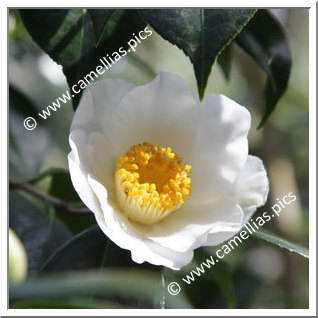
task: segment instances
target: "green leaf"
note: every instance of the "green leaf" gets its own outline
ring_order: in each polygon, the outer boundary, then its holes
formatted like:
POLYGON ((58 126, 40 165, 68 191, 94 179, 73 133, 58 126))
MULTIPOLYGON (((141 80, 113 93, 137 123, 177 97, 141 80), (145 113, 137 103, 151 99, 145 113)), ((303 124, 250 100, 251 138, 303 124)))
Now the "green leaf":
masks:
POLYGON ((70 203, 76 202, 75 203, 81 202, 81 200, 78 195, 73 186, 71 179, 70 174, 68 170, 60 169, 59 170, 55 170, 55 172, 51 175, 52 181, 51 179, 51 184, 49 192, 50 194, 63 200, 70 203))
MULTIPOLYGON (((70 175, 68 170, 53 167, 46 170, 35 177, 28 180, 29 183, 34 184, 39 182, 46 178, 50 178, 49 194, 62 200, 68 203, 73 206, 80 207, 85 207, 75 190, 71 181, 70 175)), ((55 216, 65 224, 71 230, 74 235, 95 224, 96 224, 95 218, 93 213, 83 213, 81 214, 67 213, 58 209, 59 208, 53 207, 55 216)))
MULTIPOLYGON (((54 61, 63 66, 63 71, 70 87, 78 81, 83 74, 82 63, 85 53, 84 43, 88 37, 87 32, 89 24, 82 9, 75 9, 71 10, 63 9, 24 9, 20 11, 21 17, 26 28, 33 39, 54 61)), ((78 103, 80 96, 77 95, 75 104, 78 103)))
MULTIPOLYGON (((75 83, 79 91, 78 81, 83 80, 86 75, 90 74, 88 78, 90 83, 98 78, 96 67, 102 64, 99 59, 104 57, 110 61, 107 55, 111 56, 115 51, 122 56, 118 51, 121 47, 127 48, 127 43, 132 37, 132 33, 142 30, 146 24, 141 18, 136 10, 115 10, 108 19, 102 33, 97 48, 95 44, 95 32, 91 17, 87 11, 82 9, 22 9, 20 13, 25 26, 33 39, 55 62, 62 65, 70 89, 75 83), (91 75, 92 70, 96 75, 91 75)), ((73 108, 76 109, 83 91, 81 91, 77 94, 71 92, 73 103, 73 108)))
POLYGON ((137 300, 153 304, 154 300, 159 299, 161 291, 161 284, 160 275, 152 272, 148 272, 144 270, 129 269, 119 270, 121 269, 91 271, 57 274, 52 274, 31 279, 22 284, 10 285, 10 300, 13 301, 38 298, 37 299, 61 298, 73 296, 90 296, 93 294, 97 296, 110 297, 119 296, 134 299, 134 304, 138 304, 137 300))
POLYGON ((54 255, 43 266, 41 270, 43 272, 47 272, 83 270, 104 267, 135 267, 149 269, 156 271, 160 269, 147 263, 145 263, 140 265, 132 261, 130 252, 124 249, 119 248, 118 246, 108 239, 106 235, 102 232, 98 226, 93 227, 88 229, 75 236, 58 249, 54 255))
POLYGON ((114 10, 112 9, 89 9, 87 10, 91 17, 94 26, 95 36, 95 42, 97 46, 99 43, 107 21, 114 10))
MULTIPOLYGON (((70 272, 81 271, 90 269, 115 268, 122 268, 128 271, 133 269, 144 270, 149 273, 154 273, 159 276, 160 271, 160 267, 152 265, 148 263, 138 264, 132 261, 130 251, 120 248, 105 236, 98 226, 96 226, 82 232, 64 244, 44 265, 41 270, 42 273, 55 273, 68 271, 70 272)), ((177 296, 172 296, 166 295, 165 299, 167 308, 191 308, 191 305, 182 293, 177 296)), ((161 298, 162 295, 167 293, 166 288, 168 286, 164 286, 160 283, 158 294, 161 298)), ((159 305, 159 298, 158 300, 158 307, 159 305)))
POLYGON ((12 85, 10 83, 9 88, 9 100, 10 112, 13 110, 17 113, 26 117, 31 116, 36 116, 38 112, 37 106, 23 93, 18 89, 12 85))
MULTIPOLYGON (((36 117, 38 112, 36 104, 32 101, 16 87, 11 84, 9 86, 9 152, 10 176, 13 176, 18 179, 25 176, 29 173, 35 172, 36 168, 36 163, 43 158, 43 143, 42 146, 41 153, 39 156, 36 151, 36 142, 31 145, 27 143, 27 139, 29 136, 34 141, 37 136, 34 134, 30 136, 30 130, 27 135, 22 121, 28 116, 36 117)), ((45 133, 40 137, 45 138, 45 133)))
POLYGON ((228 264, 224 262, 220 261, 219 260, 219 264, 215 265, 212 270, 211 273, 211 277, 218 285, 222 291, 222 292, 224 296, 227 301, 229 308, 236 308, 236 304, 234 292, 232 273, 228 264))
MULTIPOLYGON (((205 275, 207 279, 211 280, 218 285, 221 290, 223 295, 228 303, 229 308, 236 308, 236 304, 234 292, 232 273, 230 268, 228 264, 218 259, 218 263, 214 265, 211 269, 205 270, 207 271, 205 275)), ((195 266, 200 266, 201 263, 206 261, 206 259, 210 259, 210 254, 201 249, 197 251, 195 260, 197 265, 195 266)))
POLYGON ((99 57, 104 56, 108 53, 112 56, 112 52, 118 52, 121 47, 126 50, 129 48, 128 41, 134 38, 133 33, 137 34, 146 27, 146 24, 142 18, 137 10, 127 9, 125 10, 121 9, 117 9, 112 13, 105 26, 99 43, 98 50, 99 57))
POLYGON ((212 67, 217 57, 222 51, 241 31, 248 21, 252 18, 256 11, 253 9, 145 9, 140 12, 147 22, 164 38, 173 44, 177 45, 190 59, 193 64, 199 93, 200 100, 203 99, 205 90, 212 67))
POLYGON ((68 170, 66 170, 62 168, 51 167, 35 176, 36 177, 30 178, 27 180, 25 181, 28 183, 34 184, 40 181, 41 181, 46 178, 52 177, 55 174, 64 173, 68 170))
POLYGON ((17 301, 10 304, 10 309, 110 309, 119 308, 117 309, 124 308, 117 303, 109 301, 92 299, 91 297, 70 297, 72 298, 54 299, 29 299, 17 301))
MULTIPOLYGON (((75 190, 71 180, 69 171, 66 170, 62 171, 61 170, 55 172, 52 177, 49 193, 55 197, 57 197, 69 203, 74 206, 84 206, 76 191, 75 190)), ((55 212, 55 216, 65 224, 71 230, 73 234, 77 234, 91 226, 97 224, 93 213, 67 213, 58 209, 54 207, 55 212)))
POLYGON ((20 155, 21 155, 19 148, 19 147, 11 130, 9 130, 9 145, 10 151, 11 149, 13 153, 14 152, 20 155))
POLYGON ((268 77, 264 93, 265 97, 265 110, 261 121, 259 127, 263 125, 274 109, 279 100, 287 88, 292 62, 291 53, 283 28, 279 22, 266 10, 259 10, 254 17, 248 24, 236 39, 236 41, 258 64, 265 72, 268 77))
POLYGON ((231 44, 224 48, 224 49, 220 55, 219 56, 217 61, 220 66, 226 79, 226 80, 230 80, 231 64, 233 56, 233 49, 231 44))
POLYGON ((25 179, 36 173, 43 164, 44 157, 46 153, 47 147, 50 141, 50 137, 47 130, 48 126, 38 126, 34 131, 27 131, 23 124, 25 118, 30 116, 37 117, 37 105, 27 96, 17 88, 10 84, 9 89, 9 168, 10 177, 13 177, 17 179, 25 179))
POLYGON ((9 225, 17 234, 22 241, 27 252, 28 260, 28 270, 29 274, 33 274, 37 272, 40 267, 57 249, 61 245, 71 238, 71 232, 59 221, 50 219, 43 214, 40 210, 29 201, 20 195, 14 192, 10 192, 9 197, 9 225))
MULTIPOLYGON (((10 287, 11 299, 16 309, 19 306, 31 306, 26 299, 44 299, 44 304, 47 299, 52 298, 71 297, 80 295, 87 296, 111 296, 111 299, 121 303, 124 297, 129 297, 128 304, 144 308, 153 306, 158 307, 163 294, 166 293, 165 286, 163 286, 159 272, 160 268, 147 263, 139 264, 132 261, 130 251, 125 250, 120 248, 109 240, 97 226, 84 231, 67 242, 57 250, 47 262, 42 266, 38 281, 30 280, 20 289, 13 285, 10 287), (151 291, 140 292, 140 288, 143 288, 143 280, 151 291), (102 270, 106 268, 109 269, 115 268, 119 271, 102 270), (98 269, 98 272, 89 272, 94 269, 98 269), (63 275, 67 271, 68 275, 63 275), (50 274, 56 276, 46 276, 50 274), (116 277, 122 277, 118 280, 116 277)), ((185 296, 181 294, 170 299, 166 299, 168 308, 192 308, 185 296)), ((43 304, 40 302, 34 304, 40 308, 43 304)), ((128 305, 126 300, 123 305, 128 305)))
POLYGON ((287 250, 290 252, 298 254, 306 258, 309 258, 309 253, 308 249, 299 245, 292 243, 269 232, 264 230, 258 230, 257 232, 253 233, 253 237, 267 242, 271 244, 287 250))

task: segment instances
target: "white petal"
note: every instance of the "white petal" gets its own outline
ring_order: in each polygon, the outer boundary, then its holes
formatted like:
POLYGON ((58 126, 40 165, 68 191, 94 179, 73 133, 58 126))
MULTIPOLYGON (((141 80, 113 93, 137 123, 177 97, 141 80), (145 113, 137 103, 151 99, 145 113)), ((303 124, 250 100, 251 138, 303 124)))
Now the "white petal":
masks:
POLYGON ((250 126, 250 114, 248 110, 227 97, 220 95, 213 94, 206 96, 204 102, 200 106, 200 117, 198 130, 191 163, 192 165, 192 200, 208 200, 225 192, 235 180, 239 171, 243 166, 247 158, 248 152, 248 143, 247 136, 250 126))
POLYGON ((108 127, 107 134, 115 137, 111 139, 113 149, 118 157, 126 152, 132 145, 136 145, 143 142, 148 142, 162 146, 169 146, 181 156, 183 157, 187 155, 191 149, 194 141, 198 117, 198 105, 193 95, 187 87, 185 82, 179 77, 175 75, 167 73, 160 73, 152 82, 146 85, 138 87, 130 91, 121 101, 119 106, 113 112, 111 116, 111 121, 108 127))
POLYGON ((95 131, 104 132, 110 115, 114 108, 118 106, 119 102, 130 90, 134 88, 133 84, 123 80, 117 79, 104 79, 104 80, 92 83, 86 89, 72 121, 71 130, 80 129, 84 131, 88 134, 95 131))
MULTIPOLYGON (((240 230, 243 226, 251 217, 258 207, 263 205, 266 201, 269 189, 269 184, 266 172, 262 162, 259 158, 249 155, 246 162, 238 175, 236 180, 233 185, 232 194, 236 201, 241 206, 243 213, 243 218, 240 230)), ((206 243, 203 245, 210 246, 216 246, 230 239, 237 232, 228 232, 209 234, 206 243)))
POLYGON ((213 233, 208 235, 207 239, 203 246, 215 246, 219 245, 224 242, 229 240, 231 238, 236 234, 242 230, 244 225, 250 218, 256 210, 258 208, 254 207, 249 207, 251 208, 242 208, 243 214, 242 224, 240 225, 236 231, 228 231, 217 233, 213 233))
POLYGON ((145 261, 155 265, 162 265, 174 269, 179 269, 189 263, 193 257, 193 252, 192 250, 185 253, 179 253, 167 247, 164 247, 146 238, 141 230, 132 224, 123 213, 113 208, 116 204, 114 203, 113 207, 108 203, 107 196, 107 192, 104 186, 93 177, 89 175, 88 179, 91 186, 99 201, 101 208, 103 211, 103 215, 95 215, 98 224, 104 233, 115 243, 122 248, 130 250, 132 255, 132 259, 137 263, 141 263, 145 261))
POLYGON ((91 189, 87 182, 87 175, 85 172, 85 170, 81 169, 79 165, 76 161, 74 157, 74 152, 71 152, 68 156, 68 160, 71 179, 74 187, 79 196, 83 202, 91 211, 95 211, 95 213, 102 213, 98 203, 98 201, 95 195, 91 189))
POLYGON ((268 194, 269 190, 269 183, 266 171, 262 162, 259 158, 249 155, 245 164, 239 174, 233 186, 233 194, 236 200, 245 211, 244 224, 250 218, 255 211, 257 207, 264 205, 267 199, 268 194))
POLYGON ((105 153, 109 152, 109 146, 103 135, 100 133, 90 133, 89 138, 83 130, 73 130, 70 135, 69 139, 72 150, 68 157, 69 163, 70 173, 73 185, 82 200, 93 213, 100 213, 100 207, 96 205, 97 200, 88 183, 87 176, 91 174, 98 176, 107 187, 111 198, 115 196, 113 179, 114 179, 113 171, 115 162, 113 157, 110 155, 105 155, 105 153))
POLYGON ((248 207, 242 208, 244 215, 243 220, 243 224, 247 223, 252 216, 256 211, 258 207, 256 206, 250 206, 252 207, 248 207))
POLYGON ((185 252, 196 248, 203 245, 206 241, 209 234, 226 232, 235 233, 239 230, 242 225, 243 212, 240 207, 228 198, 222 197, 217 200, 208 202, 184 204, 185 205, 170 215, 159 223, 154 225, 150 231, 146 235, 155 242, 179 252, 185 252))
POLYGON ((228 240, 235 235, 238 231, 238 230, 236 231, 229 231, 217 233, 213 233, 209 235, 208 236, 206 242, 202 245, 205 246, 217 246, 224 242, 228 240))
POLYGON ((100 177, 111 193, 113 193, 113 175, 115 160, 108 139, 104 134, 105 127, 112 111, 116 107, 123 96, 134 87, 132 84, 122 80, 112 79, 105 80, 93 83, 86 89, 83 97, 75 113, 72 123, 69 141, 72 150, 68 157, 71 177, 74 187, 82 200, 90 210, 96 213, 100 213, 100 207, 96 205, 97 200, 95 195, 90 188, 87 181, 87 174, 91 173, 100 177))

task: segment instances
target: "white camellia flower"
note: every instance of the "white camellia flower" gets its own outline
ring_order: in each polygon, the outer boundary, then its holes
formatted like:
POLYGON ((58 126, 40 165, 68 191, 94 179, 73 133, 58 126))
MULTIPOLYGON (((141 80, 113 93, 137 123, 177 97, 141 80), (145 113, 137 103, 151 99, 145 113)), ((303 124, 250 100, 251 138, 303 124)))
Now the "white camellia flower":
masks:
POLYGON ((103 232, 120 247, 131 251, 132 259, 138 263, 146 262, 179 270, 193 259, 193 250, 202 246, 215 246, 229 239, 239 231, 259 206, 265 203, 269 188, 266 172, 261 160, 248 154, 248 134, 251 118, 248 110, 225 96, 215 94, 207 95, 202 103, 188 89, 184 81, 176 75, 161 72, 151 83, 135 88, 131 83, 118 79, 107 79, 91 84, 87 89, 76 112, 71 126, 70 143, 72 150, 68 157, 72 182, 81 199, 95 215, 98 224, 103 232))

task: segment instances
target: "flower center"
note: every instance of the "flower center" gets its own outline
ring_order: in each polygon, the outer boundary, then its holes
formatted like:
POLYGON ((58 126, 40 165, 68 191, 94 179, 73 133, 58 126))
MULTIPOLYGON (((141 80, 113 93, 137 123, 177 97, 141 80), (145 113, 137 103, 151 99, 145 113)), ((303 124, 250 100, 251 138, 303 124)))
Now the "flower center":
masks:
POLYGON ((126 154, 118 159, 117 166, 117 170, 115 174, 116 190, 118 201, 122 209, 131 220, 143 224, 152 224, 156 223, 180 207, 188 198, 191 193, 191 166, 187 164, 182 164, 182 159, 169 147, 161 147, 144 142, 130 148, 126 154))

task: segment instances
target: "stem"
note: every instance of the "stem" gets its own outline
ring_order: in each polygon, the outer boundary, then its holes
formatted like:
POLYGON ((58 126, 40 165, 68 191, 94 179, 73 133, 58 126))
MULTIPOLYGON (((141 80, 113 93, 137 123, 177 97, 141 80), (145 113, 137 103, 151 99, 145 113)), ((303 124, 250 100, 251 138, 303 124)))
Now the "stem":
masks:
POLYGON ((45 202, 49 203, 53 205, 57 208, 66 212, 81 214, 90 212, 90 210, 86 208, 74 207, 68 204, 68 203, 53 196, 45 194, 39 191, 29 183, 22 182, 15 180, 9 179, 9 185, 13 187, 24 191, 45 202))
POLYGON ((160 309, 165 309, 166 305, 166 291, 165 274, 165 270, 164 266, 161 266, 161 277, 162 291, 160 301, 160 309))

